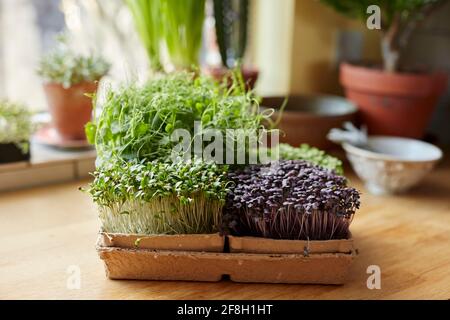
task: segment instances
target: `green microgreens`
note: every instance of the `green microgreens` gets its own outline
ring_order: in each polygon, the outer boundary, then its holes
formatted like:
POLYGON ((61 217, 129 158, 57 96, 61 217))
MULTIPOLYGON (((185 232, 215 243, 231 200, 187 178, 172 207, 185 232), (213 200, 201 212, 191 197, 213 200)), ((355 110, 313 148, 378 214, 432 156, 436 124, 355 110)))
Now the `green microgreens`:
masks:
POLYGON ((99 206, 100 210, 100 217, 104 231, 109 232, 148 234, 211 233, 217 231, 221 220, 222 209, 228 189, 226 175, 227 167, 196 160, 185 162, 140 161, 136 160, 127 161, 116 159, 102 165, 94 174, 94 180, 87 190, 99 206))
MULTIPOLYGON (((329 155, 325 152, 317 148, 304 144, 300 145, 300 147, 294 147, 288 144, 282 143, 278 145, 279 158, 283 160, 304 160, 324 168, 334 170, 336 174, 340 175, 344 175, 342 161, 334 157, 329 155)), ((276 150, 271 151, 276 153, 276 150)))
POLYGON ((185 129, 194 137, 194 121, 200 121, 204 129, 212 128, 225 133, 226 129, 241 129, 249 131, 255 131, 262 128, 262 120, 268 118, 269 114, 261 113, 254 97, 251 92, 246 92, 238 77, 234 77, 234 83, 230 88, 216 83, 209 78, 184 72, 164 76, 149 82, 147 85, 140 87, 133 85, 123 88, 118 91, 111 90, 107 93, 102 112, 95 121, 87 125, 86 132, 90 142, 95 143, 100 159, 107 159, 116 156, 123 159, 145 159, 149 160, 164 159, 171 155, 175 143, 170 141, 171 134, 177 129, 185 129))
POLYGON ((23 105, 10 102, 6 100, 0 100, 0 143, 4 144, 9 143, 13 143, 22 150, 23 153, 27 153, 29 149, 29 140, 33 130, 31 119, 31 112, 23 105))

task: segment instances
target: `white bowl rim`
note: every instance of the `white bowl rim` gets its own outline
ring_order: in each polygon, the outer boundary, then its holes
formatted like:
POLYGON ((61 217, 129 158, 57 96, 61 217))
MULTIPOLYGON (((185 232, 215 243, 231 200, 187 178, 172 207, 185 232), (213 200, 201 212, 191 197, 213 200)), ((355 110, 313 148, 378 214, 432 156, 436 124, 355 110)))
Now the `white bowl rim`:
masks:
POLYGON ((408 159, 400 156, 396 156, 387 154, 379 153, 355 146, 348 143, 343 143, 342 146, 346 152, 356 154, 367 158, 379 160, 392 161, 397 161, 412 163, 418 163, 435 162, 439 160, 443 157, 443 153, 440 148, 430 143, 415 139, 393 136, 374 135, 367 138, 372 139, 400 140, 423 144, 421 145, 433 148, 436 152, 437 156, 433 158, 412 160, 414 159, 408 159))

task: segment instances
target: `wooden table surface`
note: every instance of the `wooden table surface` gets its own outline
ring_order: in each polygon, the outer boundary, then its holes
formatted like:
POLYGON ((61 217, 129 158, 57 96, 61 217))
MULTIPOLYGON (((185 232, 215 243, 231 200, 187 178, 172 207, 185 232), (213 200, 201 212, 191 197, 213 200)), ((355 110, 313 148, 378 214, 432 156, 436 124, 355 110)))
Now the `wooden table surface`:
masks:
MULTIPOLYGON (((433 171, 418 188, 405 195, 376 197, 368 194, 363 189, 362 208, 356 215, 351 229, 360 252, 352 268, 349 282, 342 286, 265 284, 242 284, 225 281, 214 283, 182 282, 132 281, 108 280, 105 276, 103 265, 94 248, 99 226, 95 208, 88 196, 78 191, 78 187, 87 182, 79 182, 0 194, 0 299, 7 299, 234 299, 414 299, 423 298, 450 299, 450 162, 446 161, 433 171), (378 265, 381 269, 381 289, 368 290, 366 283, 368 276, 367 267, 371 265, 378 265), (80 271, 81 280, 79 289, 68 288, 67 283, 73 268, 80 271)), ((360 189, 361 185, 356 177, 350 176, 352 183, 360 189)))

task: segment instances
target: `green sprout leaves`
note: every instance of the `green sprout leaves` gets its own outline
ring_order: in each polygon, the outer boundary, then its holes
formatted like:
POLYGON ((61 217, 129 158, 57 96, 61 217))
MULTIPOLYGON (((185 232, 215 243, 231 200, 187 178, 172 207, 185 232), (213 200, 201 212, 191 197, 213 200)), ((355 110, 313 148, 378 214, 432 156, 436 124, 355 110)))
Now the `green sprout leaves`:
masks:
POLYGON ((100 217, 104 231, 109 232, 147 234, 212 233, 218 230, 222 213, 222 209, 228 189, 226 175, 227 167, 197 160, 176 163, 159 161, 140 161, 136 160, 126 161, 115 159, 97 169, 94 175, 94 179, 88 191, 100 208, 100 217))
POLYGON ((259 108, 252 94, 246 91, 237 83, 230 88, 216 83, 207 77, 197 76, 191 73, 183 72, 164 76, 156 79, 141 87, 133 85, 115 91, 111 90, 107 93, 102 112, 95 122, 87 125, 86 130, 89 141, 95 142, 100 160, 115 156, 124 159, 144 159, 151 160, 169 158, 174 145, 169 138, 175 129, 185 129, 194 137, 194 121, 201 121, 203 129, 214 128, 223 132, 227 129, 233 129, 256 130, 262 127, 262 120, 268 116, 260 113, 259 108))
POLYGON ((0 100, 0 143, 15 143, 25 154, 29 148, 29 140, 33 130, 33 126, 31 120, 31 112, 23 105, 10 102, 6 100, 0 100))

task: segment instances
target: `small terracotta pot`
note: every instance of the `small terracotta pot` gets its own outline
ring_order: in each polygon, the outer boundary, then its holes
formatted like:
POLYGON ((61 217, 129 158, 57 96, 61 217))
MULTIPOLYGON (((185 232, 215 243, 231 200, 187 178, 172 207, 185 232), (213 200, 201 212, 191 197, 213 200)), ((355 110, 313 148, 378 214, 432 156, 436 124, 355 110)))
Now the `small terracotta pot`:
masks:
MULTIPOLYGON (((247 85, 248 89, 252 89, 254 88, 259 75, 259 71, 257 69, 249 67, 242 67, 241 70, 242 76, 245 83, 247 85)), ((224 67, 208 67, 205 69, 205 73, 211 76, 218 81, 222 81, 225 78, 230 76, 230 69, 228 69, 224 67)))
POLYGON ((92 93, 96 91, 98 86, 97 82, 82 82, 65 89, 61 84, 55 83, 49 83, 44 85, 44 87, 50 112, 52 117, 52 123, 61 138, 69 140, 82 140, 86 139, 84 128, 85 124, 90 121, 92 114, 92 99, 84 95, 87 93, 92 93))
POLYGON ((360 109, 360 121, 367 125, 370 134, 402 136, 420 139, 424 136, 425 130, 438 100, 441 95, 447 87, 447 75, 438 73, 432 74, 417 74, 389 73, 379 70, 356 66, 343 63, 340 68, 340 82, 344 86, 347 98, 353 101, 360 109))

